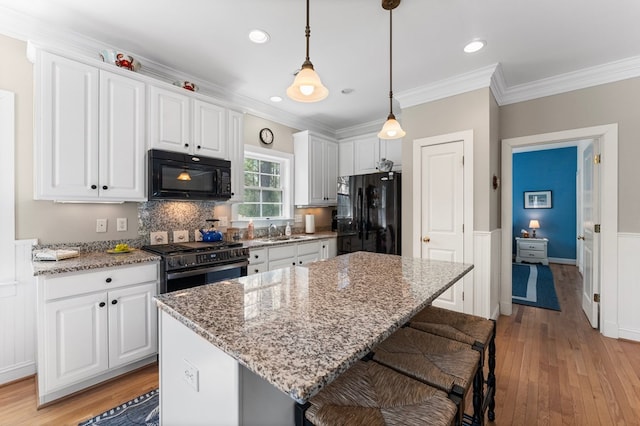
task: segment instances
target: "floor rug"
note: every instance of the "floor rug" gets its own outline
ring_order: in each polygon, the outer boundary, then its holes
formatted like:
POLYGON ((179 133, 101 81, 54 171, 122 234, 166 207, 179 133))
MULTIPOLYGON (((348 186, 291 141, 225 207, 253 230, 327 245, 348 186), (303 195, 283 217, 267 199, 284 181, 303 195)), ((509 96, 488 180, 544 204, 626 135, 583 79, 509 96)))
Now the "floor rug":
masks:
POLYGON ((560 307, 555 288, 553 276, 550 267, 544 265, 512 264, 512 302, 519 304, 560 311, 560 307))
POLYGON ((106 411, 99 415, 80 423, 79 426, 93 425, 110 426, 121 426, 138 425, 155 426, 159 425, 159 389, 146 393, 118 406, 106 411))

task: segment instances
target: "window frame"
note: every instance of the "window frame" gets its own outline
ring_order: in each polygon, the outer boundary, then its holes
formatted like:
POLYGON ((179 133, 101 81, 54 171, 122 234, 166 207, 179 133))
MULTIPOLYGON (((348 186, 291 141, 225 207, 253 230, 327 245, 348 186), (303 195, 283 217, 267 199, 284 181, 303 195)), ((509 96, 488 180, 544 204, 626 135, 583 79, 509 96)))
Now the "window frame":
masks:
MULTIPOLYGON (((252 219, 254 223, 292 220, 293 216, 294 205, 293 202, 294 191, 293 184, 293 176, 294 158, 293 154, 255 146, 245 145, 244 150, 244 157, 249 158, 280 163, 280 175, 282 191, 282 216, 276 217, 269 217, 255 218, 245 217, 239 218, 239 206, 244 203, 237 203, 232 206, 232 220, 240 222, 248 222, 252 219)), ((244 180, 242 186, 243 194, 245 189, 244 180)), ((242 164, 244 176, 244 160, 242 164)))

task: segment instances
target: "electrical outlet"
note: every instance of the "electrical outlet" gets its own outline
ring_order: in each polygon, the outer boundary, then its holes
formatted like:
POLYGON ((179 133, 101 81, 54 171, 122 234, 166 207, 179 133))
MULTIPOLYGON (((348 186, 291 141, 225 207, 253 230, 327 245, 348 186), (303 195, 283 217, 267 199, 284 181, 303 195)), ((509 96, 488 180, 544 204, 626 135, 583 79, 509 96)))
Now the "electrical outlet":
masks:
POLYGON ((297 215, 294 215, 294 221, 297 223, 301 223, 303 220, 303 216, 299 214, 295 214, 297 215))
POLYGON ((150 241, 151 245, 163 244, 167 244, 168 242, 168 232, 166 231, 158 231, 154 232, 150 232, 150 241))
POLYGON ((189 240, 189 232, 186 230, 180 230, 178 231, 173 231, 173 242, 188 242, 189 240))
POLYGON ((199 370, 189 362, 185 359, 183 359, 183 377, 184 381, 188 383, 196 392, 199 392, 199 370))
POLYGON ((197 242, 202 241, 202 235, 199 229, 195 229, 197 230, 194 230, 194 240, 197 242))
POLYGON ((220 227, 228 227, 228 218, 225 216, 221 217, 219 217, 219 221, 218 223, 220 227))
POLYGON ((123 231, 127 231, 127 218, 117 218, 117 231, 121 232, 123 231))
POLYGON ((96 222, 96 232, 99 233, 106 233, 107 231, 107 219, 97 219, 96 222))

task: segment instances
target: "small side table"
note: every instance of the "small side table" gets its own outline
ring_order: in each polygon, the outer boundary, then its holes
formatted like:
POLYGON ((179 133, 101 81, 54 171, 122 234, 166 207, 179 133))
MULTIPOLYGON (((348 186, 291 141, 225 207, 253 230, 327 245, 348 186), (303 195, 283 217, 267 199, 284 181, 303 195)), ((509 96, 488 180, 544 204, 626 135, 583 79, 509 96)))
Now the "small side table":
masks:
POLYGON ((526 238, 516 237, 516 263, 528 262, 535 263, 541 263, 544 265, 549 265, 547 251, 548 238, 526 238))

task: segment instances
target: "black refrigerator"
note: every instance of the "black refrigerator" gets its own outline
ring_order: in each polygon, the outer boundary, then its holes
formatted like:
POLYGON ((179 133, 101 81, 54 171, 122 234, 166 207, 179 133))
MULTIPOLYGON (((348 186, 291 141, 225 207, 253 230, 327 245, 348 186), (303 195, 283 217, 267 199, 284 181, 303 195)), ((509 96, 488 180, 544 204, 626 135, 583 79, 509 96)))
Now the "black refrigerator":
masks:
POLYGON ((386 172, 363 175, 338 177, 337 234, 338 254, 342 254, 359 251, 363 251, 401 255, 401 174, 396 172, 386 172))

